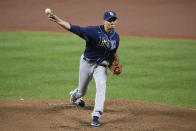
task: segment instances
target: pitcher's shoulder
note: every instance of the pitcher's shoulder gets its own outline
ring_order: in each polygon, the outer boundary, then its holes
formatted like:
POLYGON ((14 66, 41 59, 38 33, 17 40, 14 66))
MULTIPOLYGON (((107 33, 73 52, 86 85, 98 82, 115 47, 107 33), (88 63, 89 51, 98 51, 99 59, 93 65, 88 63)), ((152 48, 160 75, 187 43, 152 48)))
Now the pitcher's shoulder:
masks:
POLYGON ((120 39, 120 38, 119 34, 115 31, 115 36, 119 41, 120 39))

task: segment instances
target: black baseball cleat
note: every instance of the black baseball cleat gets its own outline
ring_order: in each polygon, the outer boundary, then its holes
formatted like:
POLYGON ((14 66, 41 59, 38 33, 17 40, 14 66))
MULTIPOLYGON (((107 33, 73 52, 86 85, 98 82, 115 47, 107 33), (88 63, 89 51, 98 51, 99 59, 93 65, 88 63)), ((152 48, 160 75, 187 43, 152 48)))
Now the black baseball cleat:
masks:
POLYGON ((78 105, 82 107, 86 106, 85 105, 85 104, 84 100, 80 99, 78 105))
POLYGON ((91 123, 92 126, 97 126, 95 127, 100 126, 100 124, 98 119, 100 118, 96 116, 93 116, 93 119, 91 123))

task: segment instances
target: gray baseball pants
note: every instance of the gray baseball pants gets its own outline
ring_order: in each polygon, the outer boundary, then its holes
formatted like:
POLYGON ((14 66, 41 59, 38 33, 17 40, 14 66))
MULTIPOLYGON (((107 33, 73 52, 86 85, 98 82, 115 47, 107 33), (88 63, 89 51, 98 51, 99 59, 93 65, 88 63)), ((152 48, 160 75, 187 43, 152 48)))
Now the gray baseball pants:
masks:
POLYGON ((96 93, 94 109, 92 113, 92 116, 96 116, 100 117, 103 112, 104 106, 105 97, 106 91, 107 71, 108 71, 107 65, 107 61, 103 61, 102 63, 98 64, 94 62, 91 62, 86 59, 85 61, 83 54, 80 59, 79 75, 79 79, 78 88, 77 88, 73 91, 77 93, 76 94, 75 96, 77 100, 86 94, 89 87, 89 84, 92 79, 93 78, 94 78, 96 85, 96 93))

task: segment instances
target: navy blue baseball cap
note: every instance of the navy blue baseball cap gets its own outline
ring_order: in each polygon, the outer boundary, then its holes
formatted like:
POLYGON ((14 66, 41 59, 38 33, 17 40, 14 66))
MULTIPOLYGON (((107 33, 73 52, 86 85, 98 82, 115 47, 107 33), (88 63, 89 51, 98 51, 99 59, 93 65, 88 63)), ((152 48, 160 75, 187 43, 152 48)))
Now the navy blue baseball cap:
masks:
POLYGON ((116 18, 117 20, 117 16, 115 12, 113 11, 108 11, 104 13, 104 18, 103 16, 104 20, 106 20, 107 21, 112 18, 116 18))

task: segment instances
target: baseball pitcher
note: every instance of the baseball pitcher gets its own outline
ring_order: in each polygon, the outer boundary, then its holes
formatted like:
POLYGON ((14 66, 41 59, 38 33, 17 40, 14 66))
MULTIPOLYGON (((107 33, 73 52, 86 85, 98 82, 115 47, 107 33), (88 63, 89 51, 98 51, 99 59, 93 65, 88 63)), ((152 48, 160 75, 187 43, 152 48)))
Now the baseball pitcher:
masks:
POLYGON ((103 112, 106 90, 107 73, 109 68, 113 74, 118 75, 122 72, 122 67, 119 60, 118 55, 116 54, 119 44, 120 39, 118 34, 114 30, 117 24, 117 14, 113 11, 106 11, 103 16, 104 22, 103 20, 103 25, 95 26, 82 27, 70 24, 70 23, 61 19, 57 16, 52 13, 51 12, 47 14, 49 19, 50 20, 58 24, 65 29, 83 38, 86 42, 85 50, 80 59, 79 74, 79 80, 78 87, 74 90, 70 92, 70 100, 72 104, 78 105, 84 107, 85 103, 82 97, 86 94, 89 87, 89 83, 93 77, 96 84, 96 95, 94 109, 92 113, 92 119, 91 126, 100 126, 99 119, 103 112))

